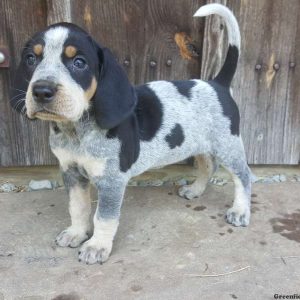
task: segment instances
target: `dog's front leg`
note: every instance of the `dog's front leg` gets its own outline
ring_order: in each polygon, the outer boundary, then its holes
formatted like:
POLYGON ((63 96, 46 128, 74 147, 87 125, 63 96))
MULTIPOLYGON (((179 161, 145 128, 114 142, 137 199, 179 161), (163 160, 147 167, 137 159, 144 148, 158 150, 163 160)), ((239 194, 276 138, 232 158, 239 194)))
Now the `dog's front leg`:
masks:
POLYGON ((90 219, 89 221, 91 210, 90 187, 89 180, 81 175, 76 167, 70 167, 63 172, 63 178, 66 189, 68 192, 70 200, 69 205, 69 211, 71 218, 71 226, 70 226, 64 230, 57 236, 56 241, 57 244, 62 247, 77 247, 84 241, 88 239, 88 235, 91 229, 90 226, 90 219))
POLYGON ((111 177, 95 178, 94 183, 98 191, 98 205, 93 219, 94 225, 94 232, 92 237, 81 246, 79 253, 79 261, 89 264, 99 263, 101 264, 107 260, 112 250, 113 240, 118 228, 119 222, 120 210, 127 182, 127 181, 122 178, 111 177))

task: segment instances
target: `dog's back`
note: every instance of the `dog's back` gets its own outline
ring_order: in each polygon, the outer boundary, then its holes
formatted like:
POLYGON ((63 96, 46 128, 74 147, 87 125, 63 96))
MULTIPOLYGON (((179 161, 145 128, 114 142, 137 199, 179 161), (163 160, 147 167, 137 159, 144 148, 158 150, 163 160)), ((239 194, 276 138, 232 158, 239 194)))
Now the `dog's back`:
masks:
POLYGON ((230 10, 223 6, 216 4, 212 4, 200 8, 193 16, 204 16, 216 13, 223 17, 227 26, 229 46, 224 65, 216 77, 210 81, 195 80, 172 81, 155 81, 136 87, 138 102, 136 113, 138 117, 141 142, 141 154, 139 160, 144 163, 133 166, 132 174, 137 175, 150 167, 173 163, 198 154, 207 153, 215 153, 220 143, 230 143, 233 136, 239 136, 239 112, 236 104, 231 96, 230 85, 236 70, 240 48, 240 34, 238 25, 230 10), (160 154, 157 158, 155 154, 157 150, 160 154))

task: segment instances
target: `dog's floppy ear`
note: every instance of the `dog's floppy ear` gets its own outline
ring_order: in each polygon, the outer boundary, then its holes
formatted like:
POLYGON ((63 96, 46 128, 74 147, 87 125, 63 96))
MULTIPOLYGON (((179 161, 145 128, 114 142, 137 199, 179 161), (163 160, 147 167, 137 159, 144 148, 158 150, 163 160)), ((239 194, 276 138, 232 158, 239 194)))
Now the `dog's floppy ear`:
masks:
POLYGON ((12 77, 12 81, 10 85, 10 89, 9 93, 10 99, 10 103, 11 105, 17 112, 25 114, 26 113, 25 100, 26 94, 30 79, 32 75, 25 65, 24 54, 26 47, 26 45, 22 52, 21 60, 12 77))
POLYGON ((98 47, 98 52, 100 73, 99 75, 97 89, 93 98, 95 115, 96 121, 99 126, 104 129, 111 129, 118 125, 130 115, 134 109, 137 101, 137 97, 134 89, 129 80, 125 71, 115 58, 109 49, 98 47))

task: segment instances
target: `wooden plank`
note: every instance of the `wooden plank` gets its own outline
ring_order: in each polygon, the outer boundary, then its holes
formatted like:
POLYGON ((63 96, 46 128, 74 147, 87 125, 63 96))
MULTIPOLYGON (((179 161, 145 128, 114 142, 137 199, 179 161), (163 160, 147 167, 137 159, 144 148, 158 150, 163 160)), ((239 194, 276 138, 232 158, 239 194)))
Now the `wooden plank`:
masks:
POLYGON ((166 0, 144 1, 133 0, 131 1, 121 1, 117 0, 100 2, 89 0, 84 2, 76 1, 72 1, 72 21, 88 30, 96 40, 101 42, 112 50, 122 64, 125 60, 129 61, 129 66, 125 66, 131 82, 138 84, 152 80, 163 79, 187 79, 192 77, 199 78, 201 56, 192 58, 191 60, 184 60, 180 55, 179 49, 174 40, 175 33, 185 32, 191 37, 193 46, 201 53, 203 30, 203 21, 192 17, 197 8, 203 4, 205 0, 184 1, 178 0, 170 2, 166 0), (167 65, 171 60, 171 66, 167 65))
POLYGON ((195 78, 200 78, 201 54, 204 25, 204 21, 197 18, 193 18, 193 15, 197 9, 205 3, 204 1, 183 1, 177 0, 172 2, 155 0, 156 1, 146 1, 147 5, 145 19, 146 32, 145 33, 146 41, 143 53, 143 63, 144 69, 141 75, 141 80, 144 82, 151 80, 179 80, 195 78), (157 61, 157 66, 154 68, 149 67, 149 61, 157 61), (178 43, 178 37, 183 38, 187 45, 178 43), (172 62, 171 66, 167 67, 167 62, 170 58, 172 62), (186 52, 187 49, 187 54, 185 57, 182 52, 186 52))
POLYGON ((70 1, 45 0, 36 0, 28 2, 23 1, 22 10, 20 10, 20 1, 11 1, 7 0, 0 3, 0 20, 1 24, 0 33, 0 45, 9 45, 11 57, 16 57, 12 61, 10 70, 1 70, 0 77, 0 86, 1 90, 0 97, 0 166, 9 166, 40 165, 56 164, 57 162, 50 150, 48 143, 48 136, 49 132, 48 123, 40 121, 32 122, 12 111, 9 105, 8 97, 9 91, 9 86, 12 81, 12 75, 20 58, 22 47, 28 38, 35 32, 47 26, 47 24, 64 21, 71 21, 70 14, 70 1))
POLYGON ((47 8, 47 24, 49 25, 60 22, 71 22, 71 4, 70 0, 66 0, 62 1, 58 0, 46 0, 47 8))
POLYGON ((8 90, 12 80, 12 74, 20 58, 21 49, 28 38, 35 32, 45 27, 46 15, 46 7, 45 2, 41 0, 23 1, 18 1, 4 0, 0 2, 0 41, 2 45, 8 46, 11 57, 11 66, 9 70, 1 70, 0 85, 3 89, 0 98, 0 103, 1 109, 0 111, 1 141, 5 140, 0 146, 1 159, 0 166, 10 166, 14 165, 18 166, 27 165, 50 164, 55 162, 50 152, 48 144, 48 123, 39 121, 33 123, 11 110, 8 97, 9 92, 8 90))
MULTIPOLYGON (((205 80, 209 80, 215 77, 215 76, 219 71, 223 63, 224 59, 226 55, 227 47, 227 36, 226 27, 222 18, 216 15, 213 15, 206 17, 205 22, 204 34, 203 47, 202 57, 201 74, 201 79, 205 80)), ((227 0, 217 0, 219 1, 211 0, 207 0, 207 4, 213 3, 217 3, 222 4, 227 6, 227 0)))
POLYGON ((144 45, 144 1, 135 0, 131 1, 122 0, 118 1, 95 1, 90 0, 86 1, 72 1, 72 18, 73 22, 87 30, 92 35, 95 40, 104 46, 110 48, 121 64, 123 64, 129 76, 131 81, 135 82, 139 78, 140 72, 139 56, 144 45), (127 66, 124 63, 125 61, 129 62, 127 66))
MULTIPOLYGON (((241 115, 241 130, 244 141, 249 163, 256 164, 299 164, 300 142, 299 138, 300 122, 300 89, 298 84, 300 75, 298 66, 291 68, 289 63, 299 61, 300 55, 298 49, 300 41, 299 29, 300 15, 300 3, 296 0, 287 1, 281 0, 245 0, 241 1, 230 0, 224 1, 234 12, 239 22, 242 36, 242 52, 237 72, 233 84, 233 94, 239 106, 241 115), (258 72, 254 67, 258 64, 263 67, 258 72), (279 70, 274 70, 274 64, 279 63, 279 70)), ((214 35, 209 33, 213 25, 209 23, 210 27, 205 29, 206 35, 204 45, 203 76, 209 78, 219 67, 218 57, 221 51, 217 54, 213 54, 213 39, 214 35), (210 64, 214 65, 214 58, 216 62, 216 68, 211 68, 210 64), (210 52, 206 56, 205 51, 210 52)))

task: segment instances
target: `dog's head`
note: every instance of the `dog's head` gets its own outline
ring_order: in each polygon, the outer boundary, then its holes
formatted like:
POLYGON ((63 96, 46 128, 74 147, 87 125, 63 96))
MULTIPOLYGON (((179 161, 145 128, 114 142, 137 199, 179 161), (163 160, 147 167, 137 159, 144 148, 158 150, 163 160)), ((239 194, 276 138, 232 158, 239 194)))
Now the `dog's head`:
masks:
POLYGON ((31 120, 36 118, 60 122, 70 121, 75 122, 81 118, 85 111, 93 109, 97 123, 100 127, 106 129, 113 128, 129 116, 136 104, 136 95, 134 89, 128 80, 126 73, 113 56, 109 49, 100 46, 83 30, 75 25, 68 23, 60 23, 48 27, 45 31, 35 34, 25 45, 15 78, 14 85, 11 89, 11 104, 17 111, 25 113, 31 120))

